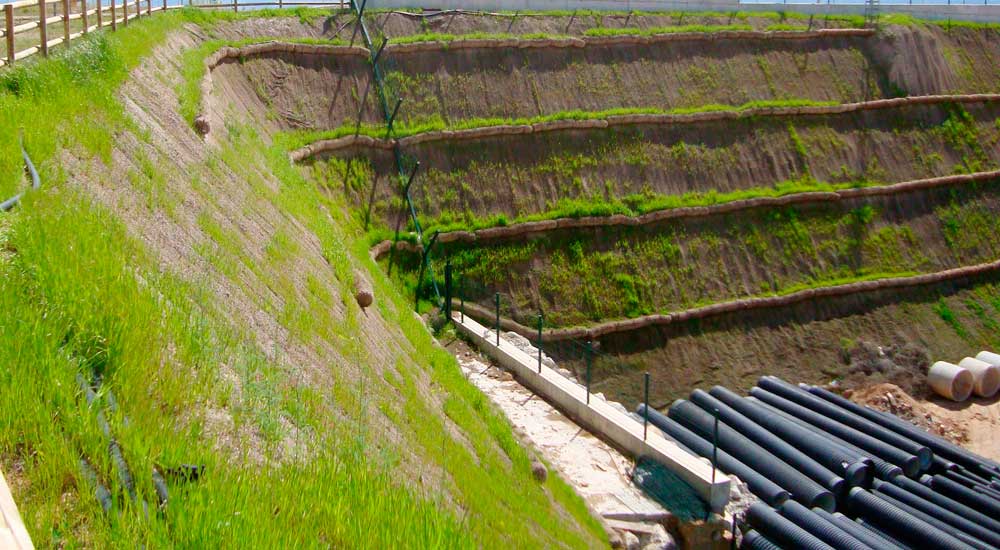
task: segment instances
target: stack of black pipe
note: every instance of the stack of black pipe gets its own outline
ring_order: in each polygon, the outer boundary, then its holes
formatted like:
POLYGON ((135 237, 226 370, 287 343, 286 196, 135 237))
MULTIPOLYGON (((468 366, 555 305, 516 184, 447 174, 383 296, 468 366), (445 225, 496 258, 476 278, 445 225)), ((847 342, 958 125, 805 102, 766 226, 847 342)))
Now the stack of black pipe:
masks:
POLYGON ((689 400, 677 400, 664 414, 640 405, 637 411, 668 436, 692 452, 715 461, 720 469, 741 479, 760 500, 749 509, 742 548, 879 549, 911 548, 1000 549, 1000 466, 890 414, 864 407, 819 387, 789 384, 775 377, 764 376, 745 398, 717 385, 709 391, 695 390, 689 400))

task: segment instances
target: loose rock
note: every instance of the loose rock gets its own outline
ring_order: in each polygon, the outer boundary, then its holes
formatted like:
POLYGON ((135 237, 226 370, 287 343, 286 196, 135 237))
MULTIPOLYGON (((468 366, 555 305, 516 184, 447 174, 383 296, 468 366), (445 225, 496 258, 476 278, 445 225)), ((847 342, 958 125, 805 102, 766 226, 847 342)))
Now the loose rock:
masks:
POLYGON ((531 465, 532 473, 535 479, 540 482, 545 482, 547 478, 547 469, 541 462, 537 461, 533 461, 531 465))
POLYGON ((207 118, 203 114, 197 116, 194 121, 194 126, 199 135, 203 136, 209 134, 210 126, 207 118))

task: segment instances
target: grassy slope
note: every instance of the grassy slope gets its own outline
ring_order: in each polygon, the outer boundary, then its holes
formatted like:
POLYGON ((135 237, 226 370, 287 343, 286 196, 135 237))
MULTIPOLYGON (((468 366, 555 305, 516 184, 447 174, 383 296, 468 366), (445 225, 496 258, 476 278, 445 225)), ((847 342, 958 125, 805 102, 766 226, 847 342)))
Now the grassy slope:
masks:
MULTIPOLYGON (((555 476, 541 486, 531 480, 528 453, 515 442, 508 424, 462 376, 450 355, 436 346, 403 299, 367 257, 367 242, 339 204, 305 183, 280 152, 247 130, 209 160, 234 168, 249 181, 254 170, 272 173, 281 184, 276 192, 258 186, 259 198, 309 229, 320 241, 342 296, 350 296, 350 263, 368 267, 374 281, 380 315, 399 326, 414 352, 397 358, 395 372, 372 365, 358 335, 358 311, 345 303, 346 318, 331 319, 328 307, 300 304, 309 314, 289 318, 290 327, 340 344, 337 351, 357 362, 369 376, 384 369, 387 385, 368 380, 368 394, 349 383, 334 393, 281 383, 281 370, 259 350, 247 328, 231 320, 222 304, 202 285, 158 269, 155 251, 146 249, 108 209, 83 195, 59 165, 60 150, 109 164, 118 132, 139 132, 118 103, 114 91, 143 56, 192 15, 177 12, 152 18, 115 34, 93 36, 62 55, 0 74, 0 126, 24 129, 25 142, 42 173, 45 191, 29 195, 21 208, 0 218, 0 379, 0 465, 7 474, 36 545, 234 547, 358 545, 389 548, 404 540, 417 547, 521 546, 594 546, 601 530, 569 488, 555 476), (121 491, 93 410, 83 405, 74 378, 85 367, 102 370, 121 407, 109 420, 132 468, 141 497, 153 503, 150 475, 153 464, 205 463, 208 474, 198 483, 171 486, 172 500, 166 514, 143 514, 125 498, 116 498, 121 514, 104 515, 93 497, 93 487, 79 474, 78 459, 85 455, 117 496, 121 491), (292 419, 297 428, 311 434, 307 460, 257 463, 233 458, 206 435, 199 414, 206 407, 233 408, 236 421, 264 434, 277 429, 275 414, 292 419), (446 473, 439 492, 400 478, 398 452, 366 419, 375 406, 401 430, 418 457, 446 473), (219 362, 237 364, 258 390, 241 401, 220 383, 219 362), (439 409, 422 394, 423 379, 444 391, 443 412, 461 429, 465 445, 449 432, 439 409)), ((0 139, 0 190, 18 186, 21 170, 15 135, 7 131, 0 139)), ((215 233, 219 250, 236 255, 224 231, 215 233)), ((167 211, 178 206, 175 200, 153 201, 149 208, 167 211)), ((277 454, 265 445, 265 460, 277 454)))

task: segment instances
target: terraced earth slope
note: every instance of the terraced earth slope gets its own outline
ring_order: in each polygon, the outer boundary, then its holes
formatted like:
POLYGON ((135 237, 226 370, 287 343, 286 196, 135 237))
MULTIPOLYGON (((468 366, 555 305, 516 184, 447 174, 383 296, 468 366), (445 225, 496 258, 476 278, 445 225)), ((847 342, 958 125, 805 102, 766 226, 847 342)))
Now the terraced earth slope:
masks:
POLYGON ((664 405, 698 385, 717 383, 743 389, 764 372, 819 383, 850 375, 850 351, 858 341, 905 345, 943 356, 999 344, 995 194, 1000 142, 1000 40, 992 26, 955 26, 897 19, 868 30, 854 19, 783 19, 778 15, 689 18, 680 14, 583 18, 568 13, 523 17, 391 13, 374 16, 373 26, 390 39, 378 62, 385 105, 363 69, 367 53, 331 44, 311 47, 276 44, 231 50, 213 62, 199 109, 217 130, 228 120, 257 120, 273 129, 307 179, 353 206, 353 218, 367 225, 370 243, 400 239, 401 247, 381 244, 372 250, 399 285, 433 299, 450 260, 471 313, 490 320, 495 292, 501 294, 505 325, 532 336, 541 312, 553 353, 584 375, 584 340, 594 339, 594 389, 630 404, 640 400, 643 372, 651 372, 654 404, 664 405), (414 221, 419 221, 424 245, 439 231, 424 274, 414 221), (352 103, 346 108, 314 101, 335 89, 352 103), (412 212, 402 190, 415 163, 420 163, 410 190, 412 212), (377 122, 395 110, 391 131, 377 122))

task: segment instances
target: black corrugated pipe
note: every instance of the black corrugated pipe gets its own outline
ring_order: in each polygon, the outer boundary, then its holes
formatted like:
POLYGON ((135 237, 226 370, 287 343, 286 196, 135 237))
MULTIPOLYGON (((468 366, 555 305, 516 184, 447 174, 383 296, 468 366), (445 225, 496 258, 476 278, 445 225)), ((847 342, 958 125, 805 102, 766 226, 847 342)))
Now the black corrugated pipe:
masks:
POLYGON ((878 491, 872 491, 874 495, 901 510, 947 534, 952 536, 970 546, 979 550, 994 550, 993 546, 966 532, 940 519, 915 508, 908 506, 906 503, 878 491))
POLYGON ((740 547, 741 550, 782 550, 782 548, 755 530, 751 529, 744 533, 740 547))
POLYGON ((899 540, 892 536, 883 529, 882 529, 860 517, 853 521, 862 528, 878 537, 886 540, 893 544, 902 548, 910 549, 914 547, 899 540))
POLYGON ((903 546, 898 546, 887 539, 875 534, 841 514, 837 513, 832 514, 820 509, 814 509, 813 512, 827 521, 837 526, 860 541, 875 549, 884 550, 903 550, 903 546))
POLYGON ((899 477, 892 480, 892 483, 913 494, 944 509, 948 510, 970 521, 984 526, 1000 534, 1000 522, 985 514, 961 502, 941 494, 918 482, 904 477, 899 477))
POLYGON ((892 430, 930 448, 936 455, 967 468, 975 470, 979 469, 986 470, 987 475, 997 475, 996 463, 986 460, 944 439, 924 431, 912 424, 892 415, 861 406, 824 389, 813 386, 808 386, 807 391, 819 397, 882 426, 892 430))
POLYGON ((976 509, 996 520, 1000 520, 1000 503, 989 497, 978 493, 940 475, 932 476, 921 476, 920 482, 942 494, 976 509))
MULTIPOLYGON (((792 498, 802 503, 809 508, 818 507, 831 511, 836 508, 836 500, 833 493, 742 435, 731 427, 721 422, 718 425, 718 446, 738 460, 776 483, 789 492, 792 498)), ((711 441, 715 424, 714 418, 693 403, 682 400, 676 400, 668 411, 668 416, 707 440, 711 441)), ((837 478, 842 486, 844 480, 837 478)))
POLYGON ((931 449, 891 430, 835 405, 804 390, 773 376, 764 376, 759 379, 758 386, 764 389, 807 408, 812 411, 904 451, 915 455, 919 460, 920 470, 925 471, 931 467, 933 455, 931 449))
POLYGON ((989 497, 999 502, 1000 502, 1000 492, 987 487, 975 486, 977 487, 973 487, 973 490, 979 493, 989 497))
POLYGON ((85 480, 94 487, 95 492, 95 496, 105 513, 109 513, 113 506, 113 500, 109 491, 100 481, 96 471, 90 463, 85 459, 81 457, 80 462, 81 471, 85 480))
POLYGON ((808 550, 835 550, 834 548, 782 516, 773 509, 762 502, 755 502, 750 506, 747 518, 749 523, 768 538, 783 547, 808 550))
POLYGON ((955 512, 937 505, 903 489, 897 485, 876 480, 872 486, 877 494, 884 495, 906 504, 911 508, 932 516, 981 540, 1000 548, 1000 533, 984 525, 979 524, 966 518, 955 512))
POLYGON ((779 508, 779 513, 793 523, 826 543, 839 550, 872 550, 872 548, 835 525, 827 521, 799 503, 794 501, 788 501, 779 508))
MULTIPOLYGON (((719 468, 728 473, 738 477, 747 484, 753 494, 763 501, 777 506, 788 500, 790 496, 787 491, 722 450, 718 450, 716 455, 719 468)), ((676 440, 702 457, 711 457, 713 453, 712 444, 689 430, 650 407, 649 412, 649 422, 661 430, 668 436, 676 440)), ((645 404, 640 404, 637 409, 638 414, 643 415, 645 411, 645 404)))
MULTIPOLYGON (((23 137, 19 137, 19 141, 23 160, 32 182, 30 187, 37 190, 40 186, 40 178, 34 165, 23 146, 23 137)), ((0 211, 7 211, 18 204, 23 195, 23 192, 0 203, 0 211)))
MULTIPOLYGON (((691 401, 706 411, 718 411, 720 420, 741 434, 788 464, 832 491, 837 495, 846 494, 846 490, 851 486, 861 485, 865 482, 866 468, 863 464, 847 473, 852 477, 844 479, 809 456, 799 449, 775 435, 703 390, 697 389, 691 395, 691 401)), ((843 468, 846 473, 850 464, 843 468)))
MULTIPOLYGON (((890 480, 895 477, 903 475, 903 471, 900 467, 874 455, 831 434, 812 425, 807 422, 769 404, 749 396, 748 401, 785 420, 817 434, 828 440, 830 444, 838 446, 846 453, 852 453, 866 460, 870 466, 869 472, 879 479, 890 480)), ((865 481, 865 487, 870 483, 871 477, 865 481)))
POLYGON ((951 471, 946 471, 939 475, 941 475, 966 487, 972 489, 980 488, 989 489, 988 482, 984 483, 978 476, 970 475, 967 470, 960 468, 959 470, 951 471))
POLYGON ((832 434, 876 456, 901 467, 905 475, 912 477, 920 473, 920 461, 914 454, 904 451, 866 434, 838 422, 765 390, 756 387, 751 389, 751 395, 808 423, 832 434))
POLYGON ((858 462, 861 455, 845 451, 813 430, 808 430, 777 417, 758 405, 747 400, 720 386, 715 386, 709 392, 711 396, 722 402, 778 437, 801 449, 807 455, 837 474, 849 479, 856 479, 858 469, 861 469, 864 476, 863 464, 858 462))
POLYGON ((848 496, 848 503, 851 510, 886 531, 895 538, 915 545, 919 548, 929 548, 955 550, 973 550, 973 547, 902 510, 884 500, 861 488, 852 488, 848 496))

